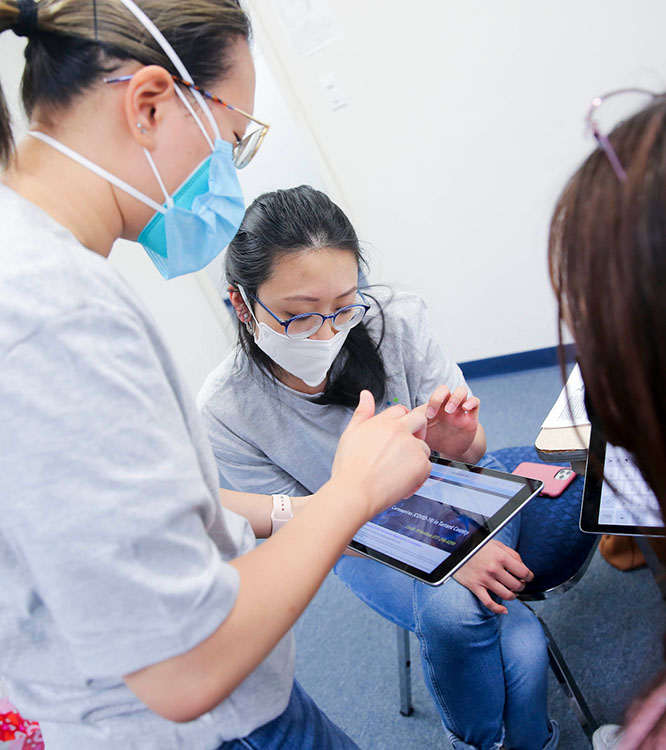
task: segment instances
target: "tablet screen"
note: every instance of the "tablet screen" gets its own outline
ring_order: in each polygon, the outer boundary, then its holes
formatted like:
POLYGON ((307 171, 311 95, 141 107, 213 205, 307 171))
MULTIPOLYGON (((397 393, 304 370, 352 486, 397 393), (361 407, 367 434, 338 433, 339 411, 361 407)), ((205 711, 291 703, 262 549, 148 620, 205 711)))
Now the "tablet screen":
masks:
POLYGON ((624 449, 607 443, 602 427, 593 417, 589 450, 591 459, 588 463, 581 507, 580 529, 584 531, 598 534, 664 536, 666 532, 656 497, 643 478, 631 455, 624 449), (598 475, 599 466, 603 466, 603 477, 598 475))
POLYGON ((362 527, 353 538, 351 547, 430 583, 441 583, 468 557, 504 525, 541 486, 540 482, 505 473, 433 457, 433 466, 429 477, 417 493, 380 513, 362 527))
POLYGON ((662 528, 663 524, 657 500, 628 453, 622 449, 607 443, 604 465, 604 475, 613 485, 613 490, 606 481, 602 485, 598 518, 599 523, 607 525, 653 527, 662 528))

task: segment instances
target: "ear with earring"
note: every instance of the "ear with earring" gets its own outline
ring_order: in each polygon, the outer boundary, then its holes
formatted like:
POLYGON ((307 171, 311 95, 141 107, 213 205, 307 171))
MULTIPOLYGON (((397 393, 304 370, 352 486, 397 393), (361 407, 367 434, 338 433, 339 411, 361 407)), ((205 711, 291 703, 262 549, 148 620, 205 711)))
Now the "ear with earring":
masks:
POLYGON ((140 123, 142 122, 137 122, 136 125, 142 135, 145 135, 147 132, 146 128, 140 123))
POLYGON ((244 313, 239 313, 239 317, 245 325, 246 329, 250 335, 254 335, 254 322, 251 318, 247 311, 243 312, 244 313))

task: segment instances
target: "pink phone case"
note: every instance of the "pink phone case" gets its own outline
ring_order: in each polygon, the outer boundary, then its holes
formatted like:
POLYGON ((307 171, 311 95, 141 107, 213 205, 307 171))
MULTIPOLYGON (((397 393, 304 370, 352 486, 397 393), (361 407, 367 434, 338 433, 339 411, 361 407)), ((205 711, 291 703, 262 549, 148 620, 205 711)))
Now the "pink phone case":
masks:
POLYGON ((530 478, 541 480, 545 484, 539 494, 551 497, 556 497, 562 494, 575 478, 576 474, 573 470, 567 467, 531 462, 523 462, 516 467, 512 473, 530 478))

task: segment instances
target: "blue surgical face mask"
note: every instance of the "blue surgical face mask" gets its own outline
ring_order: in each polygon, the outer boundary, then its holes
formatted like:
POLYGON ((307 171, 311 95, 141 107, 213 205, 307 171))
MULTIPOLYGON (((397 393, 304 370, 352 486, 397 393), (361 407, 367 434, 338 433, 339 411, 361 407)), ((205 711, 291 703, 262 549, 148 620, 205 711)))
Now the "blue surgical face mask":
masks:
POLYGON ((48 144, 153 208, 156 213, 139 234, 138 239, 163 277, 169 279, 202 269, 218 256, 235 235, 244 215, 244 201, 232 157, 233 150, 230 143, 216 138, 212 153, 204 159, 172 196, 167 193, 150 154, 145 152, 165 195, 165 204, 161 205, 118 178, 44 133, 30 130, 30 135, 48 144))
POLYGON ((244 202, 232 157, 233 150, 230 143, 217 138, 211 155, 204 160, 175 192, 171 197, 165 196, 166 212, 157 211, 140 233, 138 239, 161 274, 167 279, 201 269, 210 263, 229 243, 236 233, 244 215, 244 202))
MULTIPOLYGON (((244 203, 235 167, 232 160, 233 149, 231 144, 221 139, 218 126, 206 102, 196 90, 192 92, 216 137, 212 142, 200 118, 181 90, 176 86, 175 91, 196 123, 211 150, 211 154, 205 158, 173 194, 169 195, 150 152, 144 149, 144 153, 164 196, 164 204, 160 204, 119 178, 53 138, 38 131, 29 131, 30 135, 50 145, 153 209, 155 214, 138 235, 138 239, 163 277, 168 279, 202 269, 218 256, 235 235, 244 215, 244 203)), ((184 80, 192 82, 191 77, 180 59, 155 25, 132 0, 120 0, 145 27, 166 53, 184 80)))

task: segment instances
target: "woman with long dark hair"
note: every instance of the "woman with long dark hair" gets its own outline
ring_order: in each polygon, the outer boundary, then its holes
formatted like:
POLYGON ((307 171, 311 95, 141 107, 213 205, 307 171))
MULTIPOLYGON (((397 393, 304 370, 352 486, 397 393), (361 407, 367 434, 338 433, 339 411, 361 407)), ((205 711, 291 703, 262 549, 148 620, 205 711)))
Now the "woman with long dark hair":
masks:
MULTIPOLYGON (((254 68, 249 48, 250 22, 235 0, 111 0, 1 0, 0 27, 28 38, 22 93, 31 131, 15 149, 4 99, 0 96, 0 159, 7 162, 0 193, 0 677, 21 714, 40 723, 48 750, 187 749, 352 749, 357 746, 320 711, 293 679, 293 641, 288 632, 355 531, 376 513, 414 491, 427 476, 429 450, 421 439, 426 417, 399 407, 373 418, 372 395, 364 393, 337 455, 331 479, 314 498, 301 498, 290 525, 258 548, 249 523, 222 507, 231 492, 220 492, 211 448, 193 402, 151 317, 106 259, 116 238, 138 239, 166 279, 200 269, 215 257, 233 236, 245 211, 236 172, 254 156, 268 128, 253 116, 254 68)), ((280 525, 280 498, 245 496, 261 526, 280 525)))
MULTIPOLYGON (((560 320, 568 326, 575 339, 587 397, 610 442, 629 450, 654 493, 666 518, 666 237, 666 99, 641 92, 619 91, 593 101, 588 120, 600 144, 579 169, 562 192, 552 220, 549 249, 550 275, 559 304, 560 320), (597 127, 595 110, 608 99, 629 99, 629 94, 642 94, 647 103, 645 108, 616 127, 609 136, 597 127)), ((594 736, 595 750, 654 750, 666 747, 666 674, 660 675, 652 688, 629 709, 625 734, 605 725, 594 736)))
MULTIPOLYGON (((225 486, 256 492, 277 492, 296 497, 315 491, 329 476, 335 445, 351 415, 351 409, 362 389, 371 390, 380 409, 397 402, 425 414, 428 420, 426 439, 430 449, 457 460, 480 463, 485 451, 485 435, 478 419, 479 400, 470 393, 459 367, 441 347, 430 325, 425 304, 415 295, 359 286, 363 260, 357 236, 345 213, 324 194, 307 186, 264 194, 253 202, 227 251, 225 267, 231 301, 239 320, 239 346, 209 377, 198 399, 225 486)), ((519 529, 519 519, 505 529, 442 587, 430 587, 372 560, 344 555, 335 571, 359 598, 391 621, 416 633, 420 643, 425 680, 454 748, 555 748, 558 737, 556 726, 546 714, 547 662, 545 635, 533 614, 514 598, 532 576, 514 549, 519 529)), ((251 517, 252 509, 239 498, 233 510, 251 517)))

